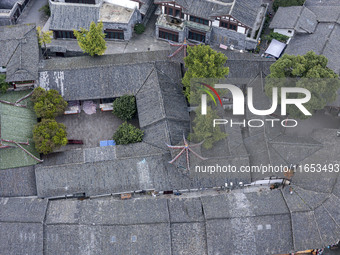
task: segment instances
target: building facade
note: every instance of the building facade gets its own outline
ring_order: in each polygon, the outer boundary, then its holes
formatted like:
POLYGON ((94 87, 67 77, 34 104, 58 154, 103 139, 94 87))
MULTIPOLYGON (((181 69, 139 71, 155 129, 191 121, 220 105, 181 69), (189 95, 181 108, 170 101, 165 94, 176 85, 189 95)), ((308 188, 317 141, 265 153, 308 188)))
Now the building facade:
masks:
POLYGON ((246 49, 251 50, 256 48, 259 36, 261 33, 262 28, 267 6, 261 4, 261 1, 239 0, 229 1, 213 1, 201 0, 197 1, 189 0, 191 1, 176 0, 172 1, 162 0, 154 0, 158 7, 156 14, 159 16, 156 23, 156 29, 155 33, 157 38, 175 42, 183 42, 185 38, 197 42, 211 44, 231 46, 240 49, 246 49))
POLYGON ((26 6, 30 0, 1 0, 0 3, 0 26, 7 25, 13 25, 17 24, 17 21, 26 6))
POLYGON ((50 30, 53 31, 55 39, 75 39, 73 32, 74 29, 79 30, 82 28, 89 29, 91 22, 103 22, 105 35, 107 40, 129 40, 132 36, 134 25, 143 21, 143 18, 149 16, 150 1, 135 1, 129 0, 127 1, 117 0, 54 0, 49 0, 49 3, 51 11, 51 17, 50 30))

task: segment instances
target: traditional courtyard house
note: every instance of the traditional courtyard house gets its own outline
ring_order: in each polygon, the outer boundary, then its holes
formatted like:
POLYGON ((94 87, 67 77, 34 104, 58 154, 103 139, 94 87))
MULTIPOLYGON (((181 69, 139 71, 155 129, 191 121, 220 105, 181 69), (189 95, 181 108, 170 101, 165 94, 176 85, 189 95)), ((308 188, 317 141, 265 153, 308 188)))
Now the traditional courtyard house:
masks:
POLYGON ((16 24, 17 20, 30 0, 1 0, 0 3, 0 26, 3 25, 12 25, 16 24))
POLYGON ((38 77, 39 49, 35 25, 26 25, 8 26, 4 26, 0 27, 0 43, 1 47, 0 56, 0 72, 5 73, 6 75, 6 82, 10 83, 14 88, 26 86, 33 86, 38 77))
MULTIPOLYGON (((128 254, 259 254, 263 255, 282 254, 325 247, 339 242, 339 228, 340 180, 338 171, 318 172, 295 171, 290 187, 271 190, 265 185, 257 188, 254 182, 274 177, 283 178, 285 174, 272 171, 263 174, 256 172, 215 173, 210 175, 204 173, 184 172, 182 168, 169 163, 171 156, 165 143, 178 144, 189 125, 189 115, 180 84, 181 76, 180 64, 168 61, 168 51, 108 55, 92 58, 88 56, 42 60, 40 64, 39 85, 48 89, 57 89, 66 100, 82 100, 112 98, 126 94, 135 95, 137 102, 139 125, 144 132, 143 142, 134 144, 99 147, 86 147, 53 153, 45 157, 43 163, 34 166, 35 174, 28 176, 21 173, 31 168, 25 167, 0 171, 0 196, 7 196, 0 199, 0 250, 7 254, 71 254, 80 255, 90 253, 123 255, 128 254), (123 193, 132 195, 131 199, 122 201, 117 197, 123 193), (74 199, 75 194, 83 194, 91 199, 74 199), (240 184, 238 191, 226 187, 231 187, 231 183, 240 184), (159 196, 153 196, 146 191, 156 191, 159 196), (33 197, 8 198, 8 196, 37 196, 33 197)), ((339 140, 334 129, 315 130, 309 137, 290 136, 279 127, 270 129, 267 123, 265 127, 249 127, 246 135, 242 134, 240 126, 224 127, 229 136, 217 146, 213 154, 205 155, 203 149, 201 155, 211 157, 203 163, 208 166, 214 164, 239 166, 320 165, 338 164, 340 151, 339 140)), ((263 91, 263 77, 269 73, 269 66, 273 60, 232 52, 227 63, 230 68, 229 78, 249 78, 246 86, 254 88, 254 98, 261 108, 266 109, 272 104, 263 91)), ((255 117, 247 111, 246 119, 255 117)), ((7 127, 6 132, 13 134, 7 127)))
POLYGON ((51 12, 51 20, 49 29, 53 31, 55 39, 75 39, 73 32, 74 29, 79 30, 82 28, 89 29, 91 22, 103 22, 106 39, 110 40, 130 40, 135 24, 142 22, 144 16, 148 15, 148 12, 152 4, 149 0, 137 1, 107 0, 49 0, 51 12))
MULTIPOLYGON (((340 38, 340 19, 339 15, 340 11, 340 6, 339 2, 332 1, 330 2, 325 2, 321 5, 317 1, 311 0, 307 0, 304 6, 280 7, 274 17, 270 25, 270 28, 274 29, 274 32, 290 36, 291 38, 284 53, 294 55, 304 55, 309 51, 313 51, 319 55, 324 55, 328 60, 328 67, 335 71, 338 74, 340 74, 340 53, 338 45, 340 38)), ((340 109, 340 90, 336 102, 330 102, 327 106, 340 109)))
POLYGON ((194 41, 209 44, 221 44, 241 49, 255 49, 257 45, 257 41, 261 32, 263 22, 267 7, 267 5, 261 5, 262 1, 258 0, 253 1, 247 0, 229 0, 225 1, 219 0, 214 1, 204 0, 188 0, 190 1, 176 0, 171 1, 165 0, 155 0, 155 4, 159 6, 156 12, 159 16, 156 25, 156 34, 157 38, 177 42, 183 42, 185 38, 194 41))
POLYGON ((19 91, 10 91, 0 96, 1 103, 0 104, 0 169, 30 166, 39 162, 39 156, 34 147, 32 136, 32 132, 33 126, 37 121, 31 102, 26 97, 31 91, 26 91, 29 87, 33 87, 38 77, 39 51, 35 25, 27 25, 7 26, 0 26, 0 43, 1 47, 0 54, 0 72, 6 75, 6 80, 10 85, 10 90, 21 90, 19 91))
POLYGON ((287 36, 292 37, 296 34, 307 34, 314 33, 318 22, 316 15, 312 11, 307 8, 303 6, 293 6, 289 7, 279 8, 272 21, 269 27, 276 32, 287 36))

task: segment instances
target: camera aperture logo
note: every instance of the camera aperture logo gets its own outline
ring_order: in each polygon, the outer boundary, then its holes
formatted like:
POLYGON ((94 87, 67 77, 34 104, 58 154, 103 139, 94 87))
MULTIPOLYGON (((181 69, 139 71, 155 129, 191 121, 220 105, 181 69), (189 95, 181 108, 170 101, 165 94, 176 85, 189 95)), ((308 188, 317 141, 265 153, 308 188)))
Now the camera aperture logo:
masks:
MULTIPOLYGON (((232 103, 233 115, 238 116, 245 115, 245 97, 243 91, 237 86, 229 84, 217 84, 213 87, 204 83, 199 83, 205 87, 199 89, 207 93, 202 95, 201 96, 201 115, 207 115, 207 94, 212 98, 213 102, 217 105, 216 101, 212 93, 207 88, 209 88, 217 97, 222 107, 223 107, 222 101, 220 96, 215 89, 227 89, 231 92, 232 98, 232 103)), ((311 95, 310 91, 304 88, 290 87, 283 87, 281 90, 281 116, 287 116, 287 105, 295 105, 305 116, 311 116, 312 114, 305 108, 303 104, 309 102, 311 95), (288 98, 287 95, 293 93, 299 93, 304 95, 304 97, 294 98, 288 98)), ((236 122, 232 120, 222 119, 214 119, 213 126, 230 124, 231 126, 236 125, 241 125, 245 127, 247 123, 249 127, 263 127, 265 122, 270 122, 272 127, 274 127, 276 122, 280 122, 283 127, 296 127, 298 124, 297 120, 287 118, 283 120, 272 118, 268 119, 251 119, 246 121, 246 119, 240 122, 236 122)), ((272 114, 277 110, 278 104, 278 88, 274 87, 272 90, 272 104, 270 108, 266 110, 259 110, 254 107, 253 94, 253 87, 247 87, 247 103, 248 109, 253 115, 262 116, 267 116, 272 114)))

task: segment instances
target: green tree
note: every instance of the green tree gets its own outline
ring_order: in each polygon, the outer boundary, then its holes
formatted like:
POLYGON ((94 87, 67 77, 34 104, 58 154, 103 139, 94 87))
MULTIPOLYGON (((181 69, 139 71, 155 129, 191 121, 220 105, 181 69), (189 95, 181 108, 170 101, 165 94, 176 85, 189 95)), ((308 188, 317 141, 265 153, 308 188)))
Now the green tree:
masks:
POLYGON ((74 34, 77 40, 80 47, 83 51, 87 53, 91 56, 98 55, 103 55, 107 47, 106 46, 105 37, 105 33, 103 33, 103 24, 104 23, 100 22, 96 26, 95 22, 91 22, 90 28, 91 29, 87 30, 83 28, 82 27, 80 31, 74 30, 74 34))
POLYGON ((273 6, 273 10, 276 12, 279 7, 283 7, 296 6, 302 6, 304 4, 305 0, 274 0, 273 6))
MULTIPOLYGON (((185 90, 185 95, 191 104, 199 104, 200 96, 203 92, 197 89, 198 86, 191 87, 191 85, 195 85, 199 78, 209 79, 210 86, 212 85, 220 79, 225 77, 229 72, 229 68, 224 66, 228 58, 223 54, 217 52, 207 45, 199 45, 194 47, 188 47, 188 56, 184 58, 185 66, 187 70, 182 80, 185 90)), ((223 90, 222 94, 226 92, 223 90)))
POLYGON ((145 30, 145 26, 141 23, 137 23, 134 27, 134 31, 138 34, 142 34, 145 30))
POLYGON ((34 109, 38 118, 47 118, 52 119, 64 113, 65 110, 67 106, 67 103, 62 97, 56 90, 51 90, 47 91, 40 87, 36 88, 35 88, 33 93, 31 99, 34 103, 34 109))
POLYGON ((286 43, 289 38, 289 37, 272 31, 269 35, 265 36, 265 39, 269 41, 267 42, 271 42, 273 38, 274 39, 275 39, 281 42, 286 43))
MULTIPOLYGON (((304 104, 307 110, 312 113, 316 110, 323 109, 326 105, 328 103, 335 101, 338 89, 340 88, 340 83, 338 75, 332 70, 327 67, 328 59, 324 56, 315 54, 312 50, 306 54, 302 56, 287 55, 286 54, 273 64, 270 66, 270 73, 266 78, 265 92, 269 98, 272 98, 272 88, 277 87, 279 92, 281 87, 294 87, 305 88, 311 92, 311 97, 310 101, 304 104)), ((305 119, 309 117, 304 115, 295 105, 287 105, 287 112, 292 118, 305 119)), ((304 94, 291 93, 286 97, 291 98, 299 98, 304 97, 304 94)), ((279 94, 279 103, 281 100, 281 95, 279 94)))
POLYGON ((47 48, 46 44, 47 44, 51 43, 52 39, 53 32, 51 31, 49 31, 43 32, 41 27, 39 25, 37 28, 38 43, 41 48, 43 44, 44 46, 44 50, 43 55, 46 54, 47 50, 47 48))
POLYGON ((33 139, 35 143, 36 150, 40 153, 47 154, 52 152, 56 149, 60 148, 62 146, 66 145, 68 141, 67 138, 66 128, 64 124, 58 123, 54 120, 50 119, 43 119, 40 123, 36 124, 33 130, 33 139))
POLYGON ((130 124, 129 124, 126 122, 123 123, 123 124, 119 126, 118 130, 114 133, 113 138, 115 140, 116 144, 128 144, 133 143, 142 142, 143 137, 144 133, 143 131, 130 124))
POLYGON ((0 74, 0 94, 2 93, 6 93, 7 89, 9 88, 9 84, 6 81, 6 75, 4 74, 0 74))
POLYGON ((113 103, 113 114, 119 118, 125 121, 132 119, 132 118, 136 113, 137 110, 135 96, 125 95, 121 97, 116 99, 113 103))
POLYGON ((48 1, 47 4, 43 6, 38 10, 42 12, 47 16, 50 17, 51 15, 50 7, 49 6, 48 1))
POLYGON ((227 134, 221 131, 220 126, 213 127, 213 123, 214 119, 219 119, 219 117, 216 111, 212 110, 212 109, 209 105, 207 108, 207 115, 201 115, 201 107, 198 107, 196 111, 195 110, 196 116, 193 121, 193 133, 189 133, 189 140, 196 142, 200 142, 204 140, 203 147, 207 149, 213 148, 212 147, 214 143, 227 137, 227 134))

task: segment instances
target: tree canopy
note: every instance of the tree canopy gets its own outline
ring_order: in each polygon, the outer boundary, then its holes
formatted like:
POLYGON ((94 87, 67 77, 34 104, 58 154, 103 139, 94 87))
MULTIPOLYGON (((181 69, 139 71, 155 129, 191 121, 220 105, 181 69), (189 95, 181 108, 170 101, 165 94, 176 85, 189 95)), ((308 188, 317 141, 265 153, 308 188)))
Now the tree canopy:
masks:
POLYGON ((95 22, 91 22, 90 29, 88 30, 81 28, 81 31, 73 30, 75 36, 81 49, 85 52, 89 54, 90 56, 99 55, 103 55, 107 47, 106 48, 106 43, 104 39, 105 37, 105 33, 103 33, 103 22, 99 22, 96 26, 95 22))
POLYGON ((142 142, 144 132, 131 124, 129 124, 126 122, 125 122, 121 125, 120 125, 118 129, 113 136, 113 138, 118 145, 121 144, 128 144, 133 143, 142 142))
POLYGON ((62 97, 56 90, 51 90, 47 91, 40 87, 36 87, 38 88, 35 88, 31 98, 34 103, 34 109, 38 118, 47 118, 52 119, 64 113, 65 110, 67 106, 67 103, 62 97))
POLYGON ((52 40, 51 35, 52 37, 53 33, 54 32, 50 31, 43 32, 41 27, 39 25, 37 28, 38 42, 39 46, 45 45, 44 46, 46 49, 46 44, 51 43, 52 40))
POLYGON ((115 115, 119 118, 125 121, 132 119, 132 118, 136 113, 137 109, 135 97, 133 97, 135 96, 125 95, 121 97, 116 99, 115 100, 113 103, 113 114, 115 115))
POLYGON ((6 75, 4 74, 0 74, 0 94, 2 93, 6 93, 7 89, 8 89, 9 85, 6 81, 6 75))
MULTIPOLYGON (((185 90, 185 95, 188 99, 191 104, 200 104, 200 96, 203 92, 197 88, 198 86, 190 86, 193 85, 201 78, 208 79, 210 84, 215 83, 220 79, 225 77, 229 72, 229 68, 224 66, 228 58, 223 54, 217 52, 207 45, 200 45, 196 46, 187 48, 188 52, 188 56, 184 58, 185 66, 187 70, 182 80, 185 90)), ((223 91, 218 91, 223 94, 227 91, 223 91)))
POLYGON ((207 115, 201 115, 201 107, 198 107, 196 111, 195 110, 196 116, 193 121, 193 133, 189 133, 189 140, 196 142, 202 142, 204 139, 204 142, 202 146, 207 149, 213 148, 212 147, 214 143, 227 137, 227 134, 221 131, 220 126, 213 127, 213 123, 214 119, 219 119, 219 117, 217 113, 209 106, 207 108, 207 115))
POLYGON ((68 141, 67 138, 66 128, 64 124, 58 123, 53 119, 44 119, 35 126, 33 132, 33 139, 35 143, 36 150, 40 153, 47 154, 52 152, 56 149, 60 148, 62 146, 66 145, 68 141))
MULTIPOLYGON (((328 103, 335 101, 338 89, 340 88, 340 83, 338 75, 332 70, 327 67, 328 59, 324 56, 315 54, 313 51, 311 51, 302 56, 286 55, 283 56, 270 67, 270 73, 266 78, 265 91, 268 97, 272 98, 272 88, 277 87, 279 92, 281 87, 294 87, 305 88, 311 92, 311 100, 303 105, 312 113, 316 110, 323 109, 326 105, 328 103)), ((292 118, 304 119, 310 117, 304 115, 295 105, 287 105, 287 112, 292 118)), ((302 94, 290 93, 287 98, 300 98, 305 96, 302 94)), ((279 104, 281 100, 280 92, 279 94, 279 104)))
POLYGON ((283 35, 279 33, 271 31, 269 35, 265 36, 265 39, 268 40, 268 44, 269 43, 273 40, 271 39, 275 39, 281 42, 286 43, 289 38, 289 36, 283 35))

